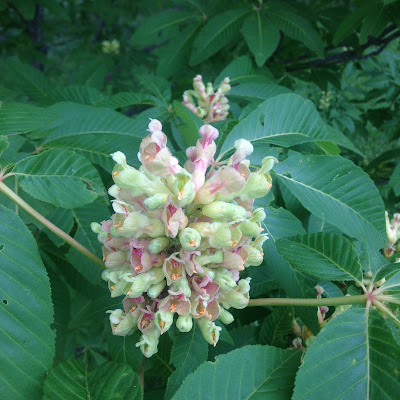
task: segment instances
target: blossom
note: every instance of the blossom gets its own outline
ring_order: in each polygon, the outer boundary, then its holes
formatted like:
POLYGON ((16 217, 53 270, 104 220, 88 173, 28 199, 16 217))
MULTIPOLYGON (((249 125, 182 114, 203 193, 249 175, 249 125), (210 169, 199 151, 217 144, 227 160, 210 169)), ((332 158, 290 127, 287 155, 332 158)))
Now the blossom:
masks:
MULTIPOLYGON (((180 332, 189 332, 196 323, 207 342, 215 346, 218 341, 221 328, 215 324, 216 319, 225 324, 233 323, 234 318, 229 309, 243 309, 249 304, 250 278, 240 279, 240 272, 252 265, 260 265, 263 259, 263 242, 268 238, 262 231, 261 225, 266 213, 260 208, 253 210, 254 198, 263 196, 270 190, 272 181, 269 171, 277 160, 266 156, 259 171, 250 171, 246 158, 253 150, 252 144, 241 138, 235 145, 236 151, 229 159, 221 162, 214 160, 218 131, 210 125, 203 125, 199 130, 200 138, 195 145, 187 150, 188 159, 182 168, 167 146, 167 138, 162 131, 162 124, 153 118, 149 125, 149 134, 141 143, 138 156, 141 166, 137 169, 128 164, 122 152, 113 153, 112 157, 116 163, 112 173, 114 184, 110 189, 114 213, 109 220, 90 225, 103 245, 103 254, 106 268, 101 277, 107 282, 112 297, 124 296, 122 309, 110 311, 110 324, 115 335, 126 336, 138 330, 143 334, 137 345, 147 358, 157 352, 159 339, 174 323, 180 332)), ((205 88, 198 76, 195 83, 198 95, 205 100, 210 96, 210 87, 205 88)), ((228 81, 224 82, 217 92, 221 97, 228 89, 228 81)))
POLYGON ((206 88, 204 85, 201 75, 197 75, 193 80, 193 90, 186 90, 183 95, 183 99, 182 104, 204 121, 206 123, 222 120, 225 120, 228 114, 229 108, 228 100, 225 95, 229 92, 231 88, 228 77, 225 78, 215 91, 211 83, 208 83, 206 88))

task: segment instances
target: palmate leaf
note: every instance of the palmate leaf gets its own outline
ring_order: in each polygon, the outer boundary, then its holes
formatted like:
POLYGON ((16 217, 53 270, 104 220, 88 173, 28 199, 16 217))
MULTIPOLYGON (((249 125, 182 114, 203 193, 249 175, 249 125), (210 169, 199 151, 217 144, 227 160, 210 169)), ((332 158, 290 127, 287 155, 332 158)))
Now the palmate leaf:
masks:
POLYGON ((338 132, 334 132, 326 127, 315 107, 311 102, 296 94, 282 94, 266 100, 258 106, 256 110, 252 112, 238 124, 233 129, 224 143, 221 150, 222 153, 229 151, 234 147, 234 142, 240 138, 244 138, 252 142, 267 143, 287 147, 309 142, 328 141, 348 148, 354 150, 352 143, 343 135, 338 132))
POLYGON ((107 97, 97 89, 87 86, 72 85, 72 86, 63 87, 54 89, 49 92, 49 94, 54 103, 59 102, 69 101, 84 104, 92 105, 100 102, 107 97))
POLYGON ((400 354, 400 350, 387 323, 377 311, 371 310, 369 315, 363 307, 349 310, 335 318, 327 324, 307 350, 296 378, 293 400, 314 400, 328 397, 332 399, 352 400, 357 399, 396 399, 400 390, 400 378, 398 373, 400 354))
MULTIPOLYGON (((192 12, 173 10, 166 10, 146 18, 135 32, 131 38, 132 44, 136 47, 142 48, 153 44, 157 44, 167 39, 171 36, 168 32, 183 23, 187 23, 196 18, 196 17, 192 12)), ((175 33, 175 29, 171 32, 175 33)))
POLYGON ((65 208, 73 208, 82 206, 95 200, 99 195, 103 195, 105 191, 100 177, 95 168, 83 157, 71 151, 59 149, 54 149, 42 153, 36 156, 31 156, 18 162, 14 167, 13 172, 18 178, 19 185, 23 188, 25 192, 38 199, 65 208))
POLYGON ((123 150, 127 157, 128 162, 132 164, 138 163, 137 156, 137 152, 141 141, 148 133, 146 131, 149 120, 145 118, 141 119, 131 119, 111 109, 81 105, 74 103, 59 103, 51 107, 59 116, 48 128, 50 133, 44 131, 43 133, 46 138, 42 144, 42 148, 59 148, 70 149, 83 155, 93 163, 100 165, 108 171, 112 170, 114 163, 110 157, 110 153, 123 150))
POLYGON ((246 18, 242 27, 241 31, 249 48, 255 57, 256 63, 260 68, 270 56, 274 53, 278 46, 280 39, 280 35, 279 31, 273 23, 259 12, 256 12, 246 18))
POLYGON ((165 394, 165 400, 171 399, 174 394, 179 388, 186 377, 188 375, 192 372, 201 364, 207 360, 208 352, 208 344, 203 338, 197 324, 194 325, 191 331, 187 333, 183 333, 177 332, 172 349, 171 356, 171 362, 176 368, 169 378, 165 394))
POLYGON ((327 233, 323 232, 314 234, 298 236, 286 239, 279 240, 276 245, 281 255, 292 265, 307 273, 322 279, 335 281, 348 280, 352 280, 361 281, 362 275, 360 261, 352 244, 345 238, 330 232, 327 233))
POLYGON ((273 309, 272 313, 265 318, 261 326, 259 338, 261 344, 267 344, 278 347, 286 349, 288 346, 288 336, 292 326, 294 316, 294 312, 293 307, 278 307, 273 309))
POLYGON ((0 278, 1 282, 0 293, 0 319, 1 323, 0 334, 0 351, 1 355, 0 370, 0 398, 5 399, 23 400, 30 399, 35 400, 41 398, 42 386, 47 370, 51 367, 55 350, 54 345, 55 332, 50 329, 53 317, 49 279, 39 255, 36 243, 29 230, 18 216, 4 206, 0 204, 0 278))
POLYGON ((192 67, 209 58, 232 41, 237 38, 240 33, 239 29, 242 19, 249 11, 242 9, 235 9, 226 11, 210 19, 197 35, 194 41, 191 55, 189 63, 192 67))
POLYGON ((143 397, 138 375, 128 366, 111 362, 104 363, 92 371, 88 371, 87 367, 76 361, 72 360, 59 364, 50 371, 44 386, 44 400, 104 400, 112 400, 116 399, 127 400, 141 400, 143 397))
POLYGON ((111 97, 100 100, 94 105, 115 109, 136 105, 148 105, 155 106, 164 104, 160 100, 153 96, 147 94, 127 92, 121 92, 111 96, 111 97))
POLYGON ((0 136, 0 157, 3 152, 3 151, 7 149, 9 144, 8 145, 8 140, 6 136, 0 136))
POLYGON ((161 47, 157 54, 159 58, 157 66, 157 74, 167 78, 177 72, 185 62, 187 59, 193 37, 200 25, 199 23, 195 23, 187 27, 181 32, 179 32, 177 36, 173 37, 170 42, 165 46, 161 47))
POLYGON ((29 104, 17 103, 4 103, 0 105, 0 135, 11 135, 27 133, 39 128, 44 127, 56 118, 56 114, 47 109, 34 106, 29 104))
POLYGON ((187 400, 191 399, 206 400, 243 400, 251 398, 267 398, 273 400, 287 400, 292 393, 293 383, 300 361, 301 352, 293 350, 284 350, 269 346, 249 345, 238 349, 224 355, 218 356, 214 363, 208 362, 204 363, 193 373, 187 377, 173 398, 173 400, 187 400))
MULTIPOLYGON (((101 246, 96 234, 91 231, 90 224, 93 222, 100 222, 109 218, 110 213, 102 198, 99 200, 85 206, 72 210, 73 217, 77 226, 77 230, 74 237, 77 241, 99 257, 102 257, 101 246)), ((73 266, 90 282, 95 284, 99 283, 101 275, 101 268, 93 262, 89 260, 75 249, 71 248, 67 256, 68 259, 73 266)))
POLYGON ((381 197, 376 187, 367 174, 357 167, 350 161, 337 156, 306 156, 290 151, 288 159, 275 167, 280 184, 296 196, 303 206, 318 217, 336 226, 349 236, 366 241, 372 248, 379 249, 383 247, 386 236, 384 216, 384 205, 381 197))
MULTIPOLYGON (((269 279, 279 282, 279 287, 283 289, 288 297, 297 298, 310 298, 315 297, 317 293, 315 289, 317 282, 317 278, 312 278, 293 268, 278 252, 275 242, 280 239, 286 237, 290 237, 294 234, 304 234, 305 232, 300 221, 292 214, 288 211, 282 208, 276 209, 269 207, 264 209, 266 213, 265 223, 263 226, 270 239, 265 242, 263 247, 265 256, 265 263, 258 267, 266 269, 266 273, 269 273, 269 279)), ((319 328, 317 317, 317 311, 316 307, 296 307, 295 312, 302 320, 313 332, 317 332, 319 328)))
POLYGON ((323 57, 324 48, 324 44, 318 32, 314 30, 307 20, 297 14, 295 10, 291 9, 288 4, 280 2, 272 2, 268 4, 267 15, 280 30, 289 37, 302 43, 312 51, 316 53, 319 57, 323 57))

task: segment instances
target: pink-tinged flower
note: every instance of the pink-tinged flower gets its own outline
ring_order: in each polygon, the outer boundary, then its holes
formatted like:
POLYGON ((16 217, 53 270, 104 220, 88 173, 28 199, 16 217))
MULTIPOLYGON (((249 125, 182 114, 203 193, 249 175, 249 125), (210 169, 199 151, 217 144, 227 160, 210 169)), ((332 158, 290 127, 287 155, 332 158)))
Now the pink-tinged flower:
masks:
POLYGON ((140 314, 138 320, 137 325, 138 329, 144 334, 148 334, 150 332, 154 329, 154 324, 153 322, 155 313, 153 311, 149 310, 150 306, 146 306, 148 307, 147 309, 143 309, 139 307, 140 312, 141 310, 141 316, 140 314))
POLYGON ((321 324, 324 321, 325 317, 329 310, 329 307, 325 306, 319 306, 318 309, 317 314, 319 323, 321 324))
POLYGON ((194 185, 196 191, 200 189, 203 185, 205 181, 205 175, 208 168, 215 154, 216 150, 216 145, 214 141, 218 136, 218 132, 215 128, 210 125, 203 125, 199 131, 202 138, 197 141, 196 148, 196 159, 193 161, 194 169, 192 181, 194 185))
POLYGON ((197 191, 195 201, 200 204, 208 204, 216 200, 230 200, 239 195, 246 182, 244 178, 234 168, 227 166, 223 166, 197 191))
POLYGON ((201 255, 201 251, 189 251, 182 248, 180 249, 179 256, 180 258, 184 263, 185 270, 187 275, 191 276, 198 273, 203 273, 203 270, 201 266, 196 260, 195 256, 197 256, 201 255))
POLYGON ((301 349, 302 347, 302 339, 299 337, 295 338, 292 342, 293 346, 297 349, 301 349))
POLYGON ((207 301, 200 296, 196 297, 195 293, 191 298, 191 313, 193 318, 197 319, 201 318, 205 318, 211 321, 217 319, 220 313, 220 307, 217 299, 212 299, 207 301))
POLYGON ((224 251, 224 257, 222 263, 217 264, 225 267, 225 268, 237 271, 241 271, 244 270, 245 266, 244 266, 246 261, 247 261, 248 256, 248 252, 247 251, 244 247, 240 246, 233 251, 224 251))
POLYGON ((179 315, 186 315, 190 313, 191 305, 190 301, 186 297, 183 293, 179 292, 168 291, 169 295, 160 302, 158 307, 162 310, 168 312, 175 313, 175 312, 179 315))
POLYGON ((133 317, 138 317, 140 312, 139 305, 140 305, 143 309, 145 300, 144 296, 138 296, 140 297, 133 298, 125 297, 123 301, 123 304, 124 310, 126 314, 130 313, 133 317))
POLYGON ((235 152, 230 159, 228 163, 228 165, 232 165, 233 168, 238 169, 241 162, 246 159, 246 157, 253 153, 254 149, 252 144, 248 141, 244 139, 239 139, 235 141, 234 146, 236 150, 235 152))
POLYGON ((167 284, 170 285, 175 281, 181 278, 185 278, 185 270, 184 263, 174 254, 169 257, 164 261, 163 268, 163 272, 167 280, 167 284))
POLYGON ((169 237, 174 238, 178 235, 178 232, 186 227, 188 222, 188 218, 185 214, 182 208, 176 206, 170 201, 164 208, 162 216, 162 220, 164 224, 165 228, 165 235, 169 237))
POLYGON ((219 284, 211 280, 209 276, 207 275, 201 276, 197 275, 193 277, 192 282, 193 288, 195 291, 197 296, 202 296, 203 299, 212 297, 216 295, 219 289, 219 284))

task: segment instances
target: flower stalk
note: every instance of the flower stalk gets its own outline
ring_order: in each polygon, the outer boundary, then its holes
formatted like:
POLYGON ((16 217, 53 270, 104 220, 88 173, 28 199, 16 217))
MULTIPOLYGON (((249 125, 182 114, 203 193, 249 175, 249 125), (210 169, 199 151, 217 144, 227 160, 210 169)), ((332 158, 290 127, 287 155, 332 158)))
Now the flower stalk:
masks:
POLYGON ((56 226, 42 215, 34 209, 15 193, 7 186, 0 179, 0 191, 21 208, 42 224, 55 234, 66 242, 72 247, 74 248, 89 259, 102 268, 105 268, 103 261, 85 247, 79 243, 73 238, 69 235, 56 226))

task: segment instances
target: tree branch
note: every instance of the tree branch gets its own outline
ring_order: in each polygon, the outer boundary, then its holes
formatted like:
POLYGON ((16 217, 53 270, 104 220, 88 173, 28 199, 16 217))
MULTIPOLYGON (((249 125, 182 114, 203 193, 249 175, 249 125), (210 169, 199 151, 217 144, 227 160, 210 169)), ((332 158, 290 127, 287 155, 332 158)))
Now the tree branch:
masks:
MULTIPOLYGON (((396 25, 392 24, 385 29, 379 37, 369 37, 366 43, 362 45, 357 49, 346 50, 342 52, 328 55, 324 58, 310 61, 291 67, 287 67, 287 72, 305 69, 312 67, 324 66, 369 58, 379 54, 386 48, 388 44, 400 36, 400 31, 396 25), (379 46, 379 48, 367 54, 361 54, 367 49, 373 46, 379 46), (389 36, 386 35, 392 32, 389 36)), ((301 57, 293 61, 288 59, 286 62, 288 64, 293 64, 305 59, 305 57, 301 57)), ((331 50, 333 48, 326 48, 331 50)))

